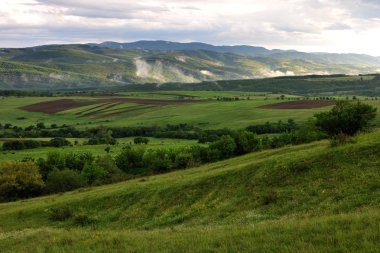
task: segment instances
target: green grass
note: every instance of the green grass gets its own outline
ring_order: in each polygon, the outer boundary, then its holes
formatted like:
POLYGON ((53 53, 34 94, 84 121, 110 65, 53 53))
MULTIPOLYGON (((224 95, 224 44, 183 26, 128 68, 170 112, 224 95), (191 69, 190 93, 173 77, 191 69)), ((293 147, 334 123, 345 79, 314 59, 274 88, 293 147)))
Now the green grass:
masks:
POLYGON ((379 246, 380 202, 380 131, 358 136, 357 143, 331 148, 327 141, 258 152, 196 168, 109 185, 10 203, 0 204, 0 246, 8 252, 288 252, 376 252, 379 246), (49 208, 69 208, 74 216, 81 213, 93 221, 90 225, 79 226, 73 217, 61 222, 49 220, 49 208))

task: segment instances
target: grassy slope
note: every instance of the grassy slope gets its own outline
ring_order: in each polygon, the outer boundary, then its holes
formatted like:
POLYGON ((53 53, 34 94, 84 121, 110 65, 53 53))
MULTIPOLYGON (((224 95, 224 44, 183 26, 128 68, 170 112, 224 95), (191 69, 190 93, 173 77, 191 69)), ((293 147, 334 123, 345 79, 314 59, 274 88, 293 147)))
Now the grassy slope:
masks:
POLYGON ((358 137, 358 143, 330 149, 326 141, 260 152, 187 170, 105 186, 0 205, 0 246, 8 252, 70 252, 74 251, 87 252, 236 252, 241 251, 260 252, 376 252, 379 246, 380 220, 380 170, 380 131, 358 137), (95 220, 92 226, 81 227, 74 224, 72 219, 61 222, 49 221, 47 210, 52 207, 68 207, 75 213, 83 213, 95 220), (265 196, 273 192, 277 194, 277 200, 269 204, 264 203, 265 196))

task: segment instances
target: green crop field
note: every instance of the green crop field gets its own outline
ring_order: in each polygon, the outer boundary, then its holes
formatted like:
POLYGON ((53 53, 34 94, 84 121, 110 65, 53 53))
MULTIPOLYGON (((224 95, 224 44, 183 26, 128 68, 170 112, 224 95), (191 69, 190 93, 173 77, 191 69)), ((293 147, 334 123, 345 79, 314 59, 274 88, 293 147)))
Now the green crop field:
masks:
POLYGON ((380 228, 380 169, 380 131, 357 136, 357 143, 331 148, 326 141, 258 152, 215 163, 207 164, 196 168, 109 185, 9 203, 0 204, 0 246, 3 252, 378 252, 380 228), (60 221, 51 220, 51 208, 55 210, 70 210, 71 215, 60 221), (83 216, 88 222, 82 224, 83 216))
MULTIPOLYGON (((74 108, 51 114, 39 112, 29 112, 18 108, 20 107, 46 101, 53 101, 61 99, 72 99, 78 101, 94 101, 100 99, 107 99, 107 97, 24 97, 5 97, 0 100, 0 112, 1 118, 0 123, 4 124, 9 123, 16 126, 25 127, 38 122, 43 122, 48 126, 53 123, 60 125, 64 124, 76 126, 80 128, 92 127, 100 125, 109 126, 144 126, 187 123, 205 129, 229 128, 238 129, 254 124, 284 120, 291 118, 298 122, 304 122, 316 112, 327 110, 332 107, 325 107, 317 109, 262 109, 257 107, 263 105, 284 102, 277 99, 278 94, 271 94, 247 92, 218 92, 196 91, 190 92, 176 91, 178 92, 170 91, 166 92, 144 92, 122 93, 111 98, 163 99, 167 100, 178 99, 178 95, 194 96, 196 100, 200 100, 203 102, 171 105, 160 105, 138 104, 130 102, 126 103, 106 103, 83 106, 74 108), (240 101, 216 101, 217 96, 229 98, 239 97, 240 101)), ((379 107, 380 100, 367 100, 366 103, 379 107)), ((297 98, 297 96, 288 95, 284 96, 291 99, 297 98)), ((380 119, 376 119, 376 124, 380 123, 380 119)), ((363 101, 366 97, 359 97, 363 101)), ((337 97, 343 99, 346 97, 337 97)))

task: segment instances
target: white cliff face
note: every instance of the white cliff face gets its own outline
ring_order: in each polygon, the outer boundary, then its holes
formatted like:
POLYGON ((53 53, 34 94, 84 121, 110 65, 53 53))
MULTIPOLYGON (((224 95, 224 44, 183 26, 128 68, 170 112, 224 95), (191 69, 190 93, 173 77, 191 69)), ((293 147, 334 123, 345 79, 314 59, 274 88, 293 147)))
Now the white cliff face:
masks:
POLYGON ((174 66, 165 64, 161 61, 157 60, 153 63, 149 63, 144 60, 140 58, 134 58, 134 62, 136 69, 136 76, 140 78, 154 80, 158 82, 168 82, 172 81, 179 82, 191 82, 198 81, 190 75, 186 75, 182 70, 174 66))

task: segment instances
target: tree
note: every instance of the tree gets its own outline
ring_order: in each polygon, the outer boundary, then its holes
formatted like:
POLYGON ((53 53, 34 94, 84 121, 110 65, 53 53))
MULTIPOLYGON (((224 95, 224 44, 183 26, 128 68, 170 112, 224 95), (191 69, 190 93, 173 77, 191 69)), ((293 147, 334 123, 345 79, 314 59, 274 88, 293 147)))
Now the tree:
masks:
POLYGON ((129 146, 125 146, 127 147, 124 147, 120 154, 117 155, 115 159, 117 167, 128 174, 140 174, 140 170, 143 166, 143 156, 145 152, 145 148, 135 148, 133 149, 129 146))
POLYGON ((331 111, 319 113, 314 115, 316 119, 316 126, 326 133, 331 137, 335 137, 339 135, 352 136, 356 134, 360 131, 368 127, 370 123, 376 116, 377 108, 360 102, 352 103, 345 101, 338 101, 331 111))
POLYGON ((0 168, 0 200, 15 200, 15 199, 31 197, 39 195, 44 187, 44 183, 40 174, 37 166, 31 161, 19 162, 13 161, 9 161, 4 163, 0 168))
POLYGON ((242 131, 235 134, 234 139, 236 144, 236 148, 235 152, 239 155, 248 153, 253 151, 259 149, 260 143, 259 139, 252 133, 247 131, 242 131))
POLYGON ((49 144, 54 147, 61 147, 70 145, 70 142, 64 138, 60 137, 56 137, 56 138, 51 139, 49 144))
POLYGON ((88 144, 91 145, 105 144, 114 145, 116 144, 116 140, 112 135, 112 131, 106 128, 102 127, 101 127, 97 129, 93 137, 88 140, 88 144))
POLYGON ((149 143, 149 139, 144 137, 137 137, 135 138, 134 139, 134 144, 147 144, 149 143))
POLYGON ((84 178, 82 177, 78 171, 66 169, 62 170, 62 171, 55 169, 48 174, 46 182, 46 191, 50 193, 55 193, 68 191, 76 189, 82 187, 86 186, 86 182, 84 178))
POLYGON ((43 122, 40 122, 36 124, 36 127, 39 129, 45 129, 46 128, 43 122))
POLYGON ((81 174, 87 181, 91 186, 97 182, 101 181, 107 177, 107 173, 104 169, 94 162, 90 163, 86 163, 81 173, 81 174))
POLYGON ((194 165, 195 164, 193 156, 190 152, 179 152, 181 153, 177 153, 175 160, 175 167, 180 169, 190 167, 194 165))
POLYGON ((40 157, 37 161, 37 164, 39 168, 41 174, 44 179, 46 179, 48 174, 55 169, 61 170, 64 169, 65 165, 65 159, 64 155, 58 152, 48 152, 46 160, 40 157))
POLYGON ((158 149, 154 150, 149 150, 144 154, 143 159, 144 165, 154 173, 162 173, 170 171, 173 167, 174 166, 175 154, 172 150, 158 149))
POLYGON ((228 135, 224 135, 218 140, 210 144, 210 149, 215 149, 219 151, 220 151, 221 157, 222 158, 226 158, 231 157, 234 153, 236 146, 234 139, 230 136, 228 135))

